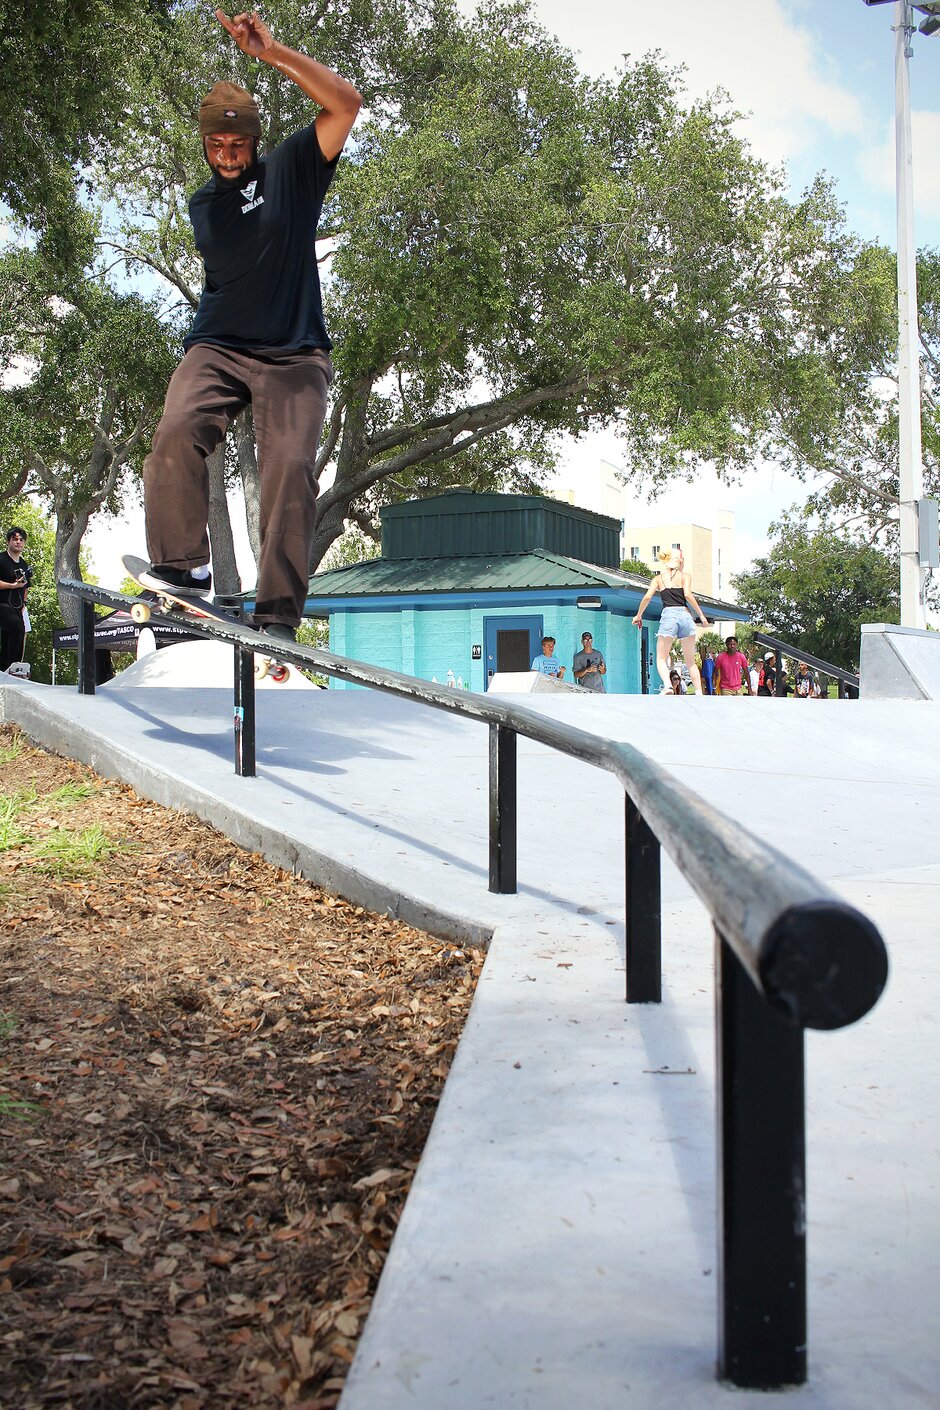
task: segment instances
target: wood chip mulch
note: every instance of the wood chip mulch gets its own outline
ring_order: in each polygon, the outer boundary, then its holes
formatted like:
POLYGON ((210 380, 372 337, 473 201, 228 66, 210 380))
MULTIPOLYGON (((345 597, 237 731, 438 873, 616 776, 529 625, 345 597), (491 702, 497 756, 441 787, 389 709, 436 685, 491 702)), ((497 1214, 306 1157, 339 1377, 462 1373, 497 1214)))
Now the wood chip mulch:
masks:
POLYGON ((45 753, 9 727, 0 727, 0 1360, 0 1403, 23 1410, 127 1410, 157 1406, 183 1410, 331 1410, 335 1406, 471 1000, 483 956, 352 905, 266 863, 186 813, 167 811, 81 766, 45 753))

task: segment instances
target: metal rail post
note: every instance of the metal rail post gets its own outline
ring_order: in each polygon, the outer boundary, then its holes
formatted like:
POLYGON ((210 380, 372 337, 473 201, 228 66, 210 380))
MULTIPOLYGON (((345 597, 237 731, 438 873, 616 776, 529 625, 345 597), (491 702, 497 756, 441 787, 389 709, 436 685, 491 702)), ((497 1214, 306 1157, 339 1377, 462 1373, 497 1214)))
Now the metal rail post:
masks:
POLYGON ((235 644, 234 651, 234 718, 235 740, 235 768, 237 776, 256 777, 256 745, 254 656, 250 649, 235 644))
POLYGON ((96 670, 94 636, 94 629, 96 620, 93 602, 82 599, 80 605, 80 612, 78 650, 78 691, 82 694, 94 695, 96 688, 96 670))
POLYGON ((806 1381, 807 1339, 805 1198, 804 1033, 768 1005, 716 927, 717 1089, 718 1113, 719 1377, 741 1388, 776 1389, 806 1381))
POLYGON ((491 723, 489 729, 489 891, 499 894, 515 894, 517 889, 517 736, 515 731, 503 725, 491 723))
POLYGON ((660 843, 629 796, 625 794, 625 945, 626 1001, 630 1003, 659 1003, 661 999, 661 906, 660 843))

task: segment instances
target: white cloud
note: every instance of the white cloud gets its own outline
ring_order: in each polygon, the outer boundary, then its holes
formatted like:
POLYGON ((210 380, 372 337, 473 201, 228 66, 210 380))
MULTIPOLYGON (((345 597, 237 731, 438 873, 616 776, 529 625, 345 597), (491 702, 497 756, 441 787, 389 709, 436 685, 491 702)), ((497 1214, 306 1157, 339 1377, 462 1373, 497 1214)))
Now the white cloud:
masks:
MULTIPOLYGON (((935 157, 940 147, 940 112, 920 110, 912 113, 913 167, 915 214, 932 219, 940 217, 940 165, 935 157)), ((896 185, 896 148, 894 119, 890 118, 884 128, 881 142, 861 153, 858 163, 859 172, 871 187, 886 194, 894 194, 896 185)))
POLYGON ((573 8, 567 0, 536 0, 535 8, 543 25, 579 54, 584 65, 593 73, 609 72, 625 51, 635 58, 652 49, 661 49, 670 62, 685 64, 688 93, 699 98, 719 87, 727 90, 735 107, 750 115, 746 136, 759 156, 777 163, 811 148, 821 125, 831 137, 859 136, 865 129, 864 109, 858 97, 836 79, 808 30, 797 25, 776 0, 689 0, 669 5, 650 0, 582 0, 573 8))

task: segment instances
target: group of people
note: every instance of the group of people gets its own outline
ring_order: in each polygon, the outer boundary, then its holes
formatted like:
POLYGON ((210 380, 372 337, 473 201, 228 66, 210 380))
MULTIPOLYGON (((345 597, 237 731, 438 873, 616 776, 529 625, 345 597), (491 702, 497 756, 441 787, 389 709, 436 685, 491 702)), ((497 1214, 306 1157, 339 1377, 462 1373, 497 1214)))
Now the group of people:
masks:
POLYGON ((659 553, 660 571, 653 577, 633 619, 634 626, 641 629, 644 612, 656 594, 661 598, 661 612, 657 638, 657 666, 663 694, 683 695, 687 690, 681 671, 671 663, 674 641, 679 642, 688 676, 695 694, 738 696, 742 694, 764 696, 794 693, 799 697, 814 698, 822 694, 822 688, 805 662, 799 664, 795 683, 791 687, 782 666, 778 690, 776 657, 772 651, 750 663, 734 635, 726 638, 724 650, 716 655, 708 648, 703 652, 701 670, 695 658, 696 616, 703 627, 709 624, 693 593, 690 574, 686 572, 682 548, 677 546, 659 553))
MULTIPOLYGON (((608 672, 603 654, 594 648, 592 634, 586 630, 581 637, 581 650, 575 653, 572 664, 572 674, 578 685, 594 692, 605 693, 604 675, 608 672)), ((552 635, 546 635, 541 640, 542 652, 532 661, 531 670, 563 681, 567 669, 554 655, 556 640, 552 635)))
POLYGON ((775 652, 768 652, 749 661, 733 636, 725 640, 725 650, 716 656, 709 650, 704 651, 701 672, 706 694, 771 696, 792 694, 800 698, 820 698, 824 692, 820 683, 805 661, 798 664, 795 680, 791 684, 784 664, 780 666, 778 691, 778 669, 775 652))

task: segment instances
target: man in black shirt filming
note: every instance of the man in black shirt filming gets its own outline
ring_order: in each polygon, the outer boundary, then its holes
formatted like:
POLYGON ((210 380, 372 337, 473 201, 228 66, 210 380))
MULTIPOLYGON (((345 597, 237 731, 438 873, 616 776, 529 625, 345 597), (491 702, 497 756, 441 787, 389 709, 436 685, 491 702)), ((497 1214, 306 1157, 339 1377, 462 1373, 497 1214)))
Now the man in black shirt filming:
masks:
POLYGON ((261 481, 261 543, 254 623, 275 636, 293 640, 306 596, 317 496, 315 464, 332 373, 331 343, 324 325, 315 246, 317 222, 335 165, 362 103, 356 88, 317 61, 277 42, 255 12, 227 16, 218 9, 215 15, 243 52, 290 78, 321 110, 312 124, 288 137, 271 152, 259 157, 260 114, 251 94, 233 83, 216 83, 200 105, 199 126, 212 178, 192 196, 188 211, 205 269, 205 285, 192 328, 184 341, 185 355, 170 381, 163 414, 144 468, 145 510, 151 581, 195 593, 209 590, 208 456, 218 447, 231 420, 252 404, 261 481))
POLYGON ((0 551, 0 671, 7 671, 13 663, 22 660, 25 642, 25 628, 24 611, 26 594, 32 577, 32 570, 21 556, 26 544, 26 534, 20 527, 14 526, 7 531, 7 551, 0 551))

